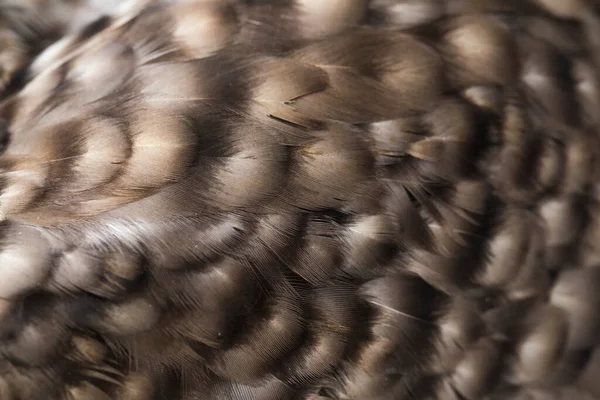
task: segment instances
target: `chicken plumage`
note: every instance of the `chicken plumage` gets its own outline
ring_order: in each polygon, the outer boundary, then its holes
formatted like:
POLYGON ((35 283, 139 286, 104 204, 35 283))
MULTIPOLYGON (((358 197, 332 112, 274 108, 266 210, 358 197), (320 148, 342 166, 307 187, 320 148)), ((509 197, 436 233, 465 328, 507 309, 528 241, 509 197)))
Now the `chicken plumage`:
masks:
POLYGON ((0 1, 0 399, 5 400, 293 400, 488 400, 600 399, 600 64, 600 3, 590 0, 150 0, 119 1, 63 0, 0 1))

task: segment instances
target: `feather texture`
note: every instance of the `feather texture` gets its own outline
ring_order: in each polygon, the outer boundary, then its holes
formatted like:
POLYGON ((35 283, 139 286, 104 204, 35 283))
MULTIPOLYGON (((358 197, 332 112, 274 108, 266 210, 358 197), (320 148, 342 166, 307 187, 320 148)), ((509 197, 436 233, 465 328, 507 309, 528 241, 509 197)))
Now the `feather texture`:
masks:
POLYGON ((90 0, 0 1, 0 399, 15 400, 159 400, 356 400, 599 399, 600 269, 599 155, 600 4, 593 0, 470 1, 466 0, 135 0, 102 2, 90 0))

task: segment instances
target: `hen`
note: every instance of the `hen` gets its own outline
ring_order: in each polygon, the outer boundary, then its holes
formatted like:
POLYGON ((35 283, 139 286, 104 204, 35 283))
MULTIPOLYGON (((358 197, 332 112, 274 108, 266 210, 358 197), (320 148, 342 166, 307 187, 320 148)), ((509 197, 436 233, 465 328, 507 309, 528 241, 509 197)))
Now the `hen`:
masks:
POLYGON ((97 0, 17 0, 0 2, 0 395, 1 400, 403 400, 600 399, 600 2, 592 0, 97 0))

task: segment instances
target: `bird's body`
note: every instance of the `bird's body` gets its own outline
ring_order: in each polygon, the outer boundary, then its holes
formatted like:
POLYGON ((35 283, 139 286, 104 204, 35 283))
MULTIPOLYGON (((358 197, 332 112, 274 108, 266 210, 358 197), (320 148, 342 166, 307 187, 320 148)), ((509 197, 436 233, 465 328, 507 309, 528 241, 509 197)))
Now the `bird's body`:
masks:
POLYGON ((600 19, 593 0, 446 0, 146 0, 119 2, 33 0, 26 2, 0 2, 1 131, 0 194, 0 400, 149 400, 359 400, 600 399, 600 242, 600 19))

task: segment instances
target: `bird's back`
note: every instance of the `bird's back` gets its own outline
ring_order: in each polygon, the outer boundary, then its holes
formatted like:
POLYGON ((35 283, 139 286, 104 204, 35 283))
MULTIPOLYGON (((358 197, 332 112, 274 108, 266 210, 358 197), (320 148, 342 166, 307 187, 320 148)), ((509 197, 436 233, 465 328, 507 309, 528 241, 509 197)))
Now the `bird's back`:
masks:
POLYGON ((252 0, 0 1, 0 400, 159 400, 495 400, 600 399, 600 198, 600 4, 592 0, 252 0))

